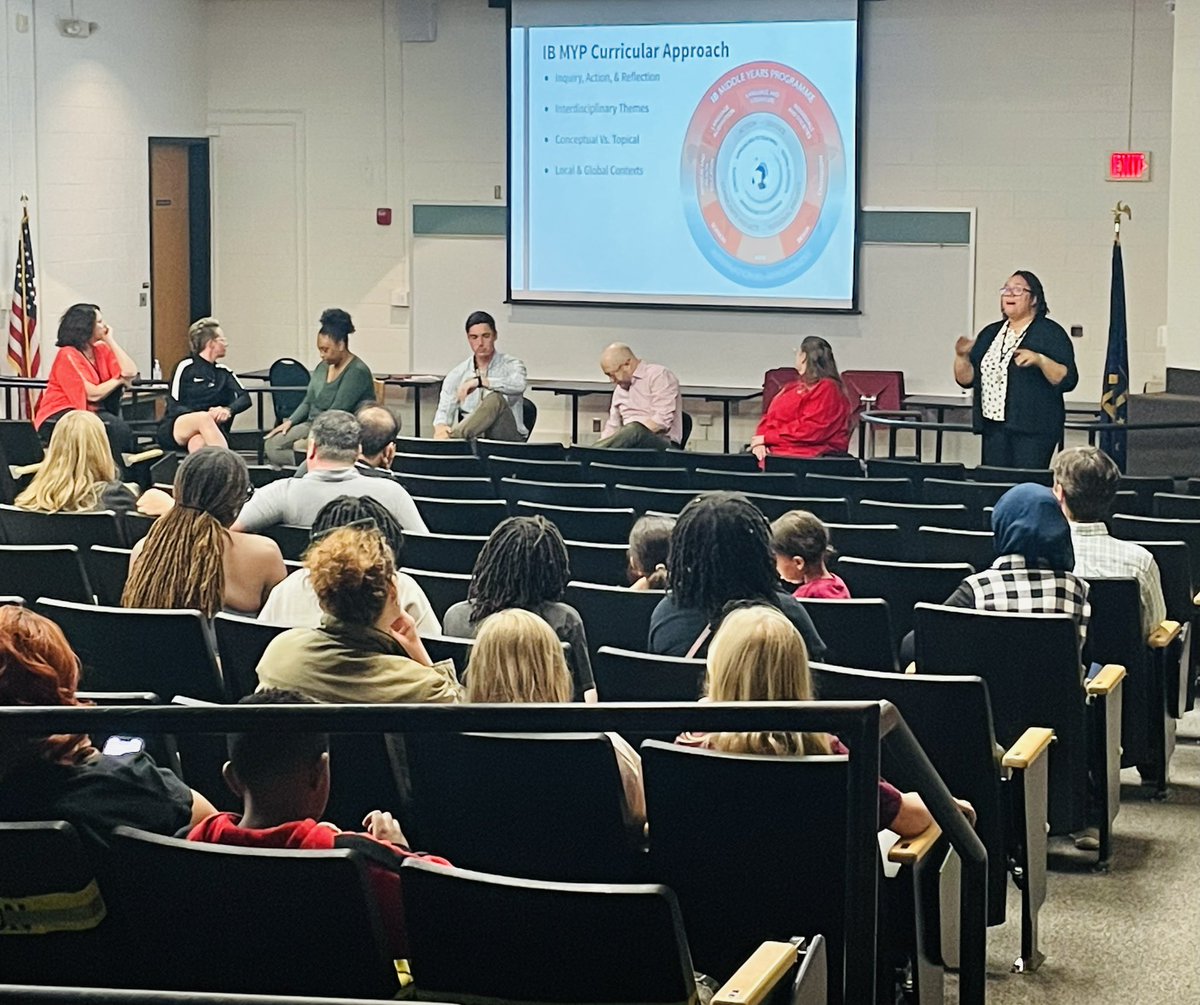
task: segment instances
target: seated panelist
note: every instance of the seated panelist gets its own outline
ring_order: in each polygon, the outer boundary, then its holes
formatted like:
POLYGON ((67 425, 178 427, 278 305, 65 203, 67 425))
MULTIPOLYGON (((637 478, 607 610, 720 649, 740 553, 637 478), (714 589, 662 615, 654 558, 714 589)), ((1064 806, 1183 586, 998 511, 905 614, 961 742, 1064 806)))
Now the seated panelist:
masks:
POLYGON ((523 420, 523 396, 528 381, 524 361, 496 350, 497 332, 494 317, 483 311, 475 311, 466 318, 465 331, 472 354, 445 377, 434 422, 434 439, 473 439, 480 438, 523 442, 529 436, 523 420))
POLYGON ((230 370, 218 362, 227 352, 227 341, 217 318, 205 317, 194 322, 188 329, 189 356, 178 364, 172 377, 165 414, 157 433, 158 444, 171 451, 184 447, 192 453, 204 446, 228 446, 227 437, 234 416, 250 407, 250 399, 230 370))
POLYGON ((842 381, 830 344, 824 338, 809 336, 802 341, 796 356, 797 380, 781 389, 771 402, 750 442, 750 448, 761 464, 768 454, 803 457, 814 457, 829 454, 844 454, 848 450, 853 406, 842 381))
POLYGON ((615 386, 609 415, 600 440, 594 445, 603 448, 646 448, 662 450, 668 447, 681 445, 683 429, 683 410, 678 378, 663 365, 641 361, 626 344, 613 343, 603 351, 600 362, 602 371, 615 386))

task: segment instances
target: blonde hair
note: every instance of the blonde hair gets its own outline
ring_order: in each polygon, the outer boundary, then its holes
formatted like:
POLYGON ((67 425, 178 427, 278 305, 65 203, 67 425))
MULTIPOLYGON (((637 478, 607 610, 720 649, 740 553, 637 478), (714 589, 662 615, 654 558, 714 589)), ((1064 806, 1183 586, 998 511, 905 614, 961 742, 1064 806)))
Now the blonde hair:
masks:
POLYGON ((391 549, 379 530, 356 527, 345 527, 333 531, 309 547, 304 559, 305 566, 309 571, 310 581, 323 611, 344 622, 360 625, 373 625, 383 611, 394 587, 395 566, 391 549))
POLYGON ((250 481, 244 460, 227 448, 208 446, 188 455, 177 469, 173 491, 175 506, 156 520, 145 539, 142 552, 132 567, 121 599, 123 606, 160 609, 196 609, 211 618, 223 607, 225 584, 223 554, 231 539, 229 530, 247 496, 250 481))
MULTIPOLYGON (((714 636, 707 655, 708 695, 712 701, 809 701, 814 697, 805 644, 798 631, 781 611, 770 606, 756 605, 734 610, 727 615, 714 636)), ((712 748, 729 752, 777 755, 829 754, 832 748, 826 733, 751 732, 711 734, 706 744, 712 748)))
POLYGON ((541 617, 521 609, 506 609, 491 615, 482 622, 467 667, 467 701, 475 702, 570 702, 573 692, 572 679, 563 654, 562 646, 553 629, 541 617))
POLYGON ((76 410, 67 413, 55 425, 41 466, 26 489, 16 497, 15 504, 20 508, 50 513, 65 512, 82 512, 97 509, 106 486, 116 480, 116 468, 103 421, 91 411, 76 410))
POLYGON ((215 340, 217 331, 220 327, 220 323, 215 317, 204 317, 195 321, 189 328, 187 334, 188 343, 190 352, 197 355, 211 342, 215 340))

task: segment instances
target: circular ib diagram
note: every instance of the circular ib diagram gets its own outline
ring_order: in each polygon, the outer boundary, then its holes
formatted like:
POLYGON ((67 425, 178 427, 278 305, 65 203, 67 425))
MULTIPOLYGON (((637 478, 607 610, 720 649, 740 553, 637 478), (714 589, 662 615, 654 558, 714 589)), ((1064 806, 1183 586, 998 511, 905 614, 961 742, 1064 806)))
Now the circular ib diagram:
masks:
POLYGON ((760 61, 743 64, 722 75, 707 92, 692 117, 684 142, 681 179, 685 214, 692 237, 702 254, 720 273, 742 286, 760 288, 781 286, 799 277, 817 261, 827 244, 842 212, 845 194, 845 155, 837 122, 826 99, 812 83, 794 69, 775 62, 760 61))

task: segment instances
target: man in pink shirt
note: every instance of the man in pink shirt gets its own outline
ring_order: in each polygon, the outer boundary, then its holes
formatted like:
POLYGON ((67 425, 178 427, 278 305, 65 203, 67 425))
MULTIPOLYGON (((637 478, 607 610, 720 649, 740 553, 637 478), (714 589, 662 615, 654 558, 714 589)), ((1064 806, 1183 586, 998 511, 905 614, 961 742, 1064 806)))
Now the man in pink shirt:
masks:
POLYGON ((614 343, 605 348, 600 361, 602 370, 615 386, 609 416, 600 439, 594 446, 605 448, 649 448, 663 450, 670 446, 681 446, 683 423, 682 401, 678 380, 674 374, 663 366, 638 359, 628 345, 614 343))

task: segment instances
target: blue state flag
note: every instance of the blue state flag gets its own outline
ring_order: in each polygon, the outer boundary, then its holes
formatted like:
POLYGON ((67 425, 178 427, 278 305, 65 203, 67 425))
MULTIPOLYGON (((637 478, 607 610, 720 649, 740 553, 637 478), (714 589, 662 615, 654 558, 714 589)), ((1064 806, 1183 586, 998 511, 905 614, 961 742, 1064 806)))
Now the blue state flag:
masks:
MULTIPOLYGON (((1100 405, 1102 423, 1123 424, 1127 422, 1129 378, 1126 312, 1122 250, 1118 239, 1113 246, 1110 298, 1110 316, 1106 359, 1100 405)), ((1099 445, 1117 464, 1122 472, 1126 471, 1127 453, 1127 434, 1112 431, 1101 431, 1099 445)))

